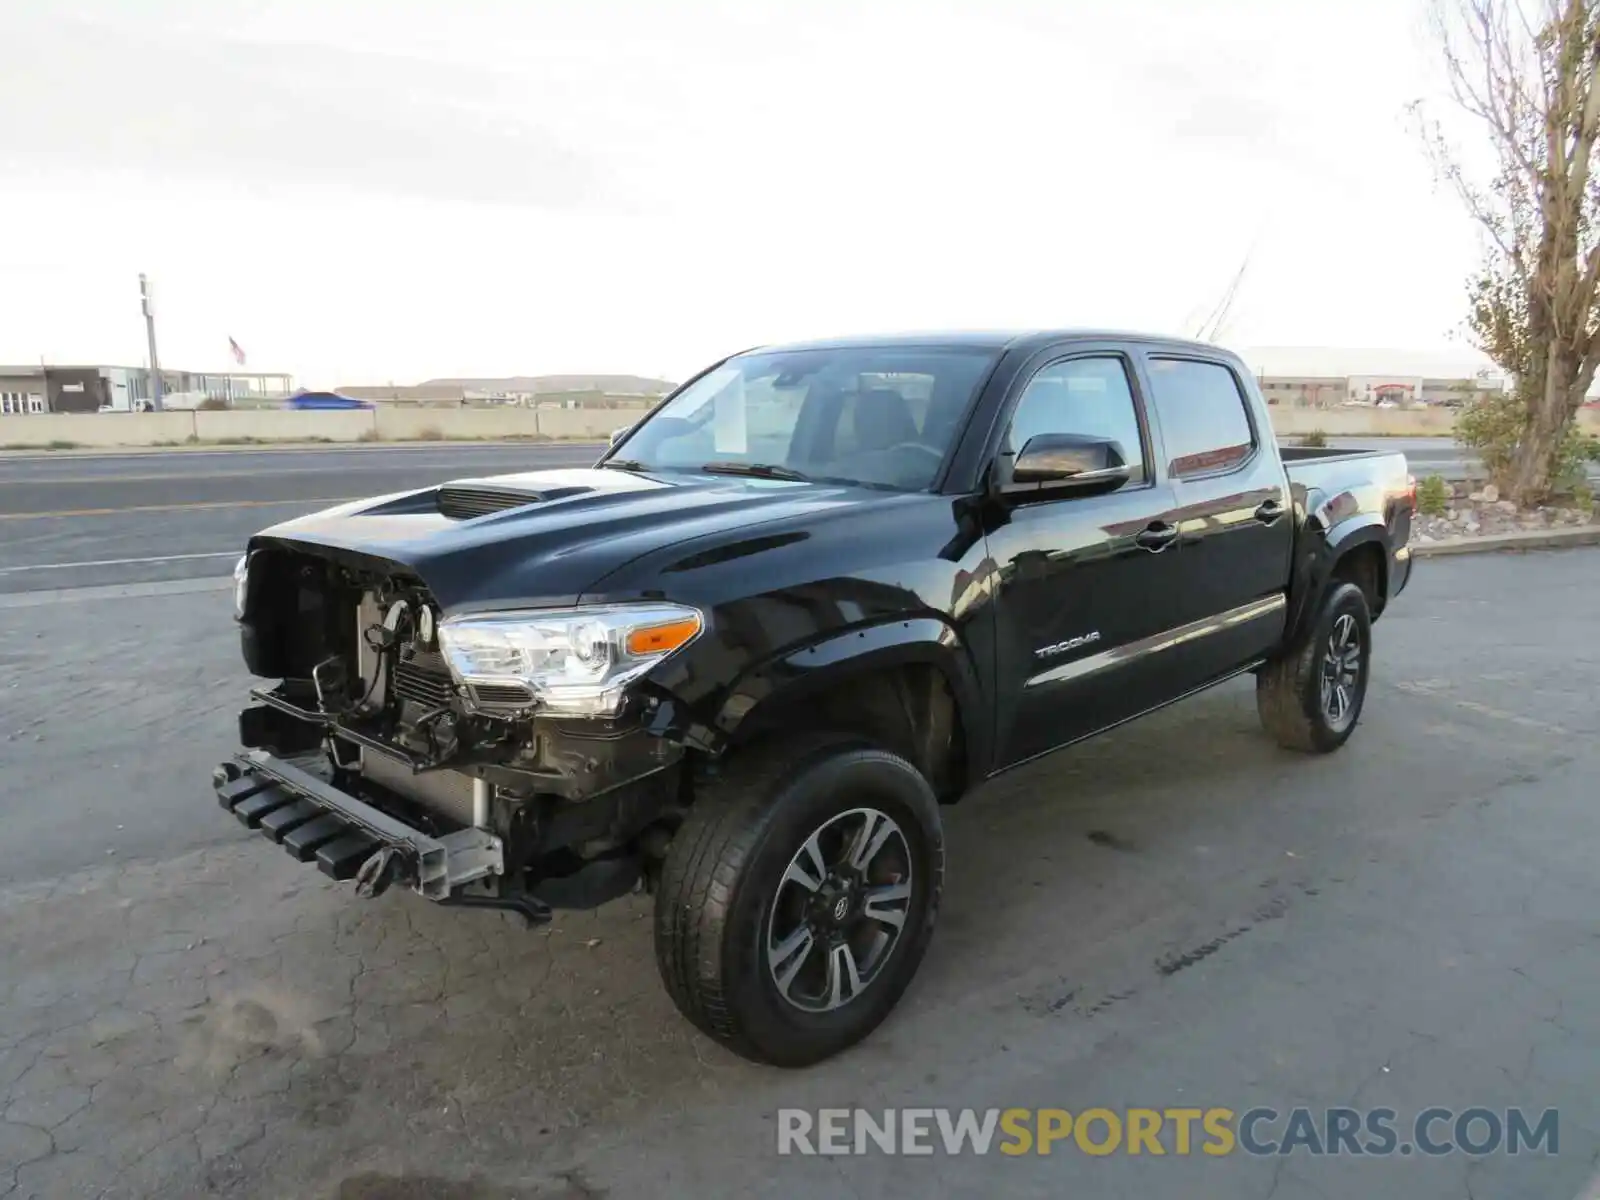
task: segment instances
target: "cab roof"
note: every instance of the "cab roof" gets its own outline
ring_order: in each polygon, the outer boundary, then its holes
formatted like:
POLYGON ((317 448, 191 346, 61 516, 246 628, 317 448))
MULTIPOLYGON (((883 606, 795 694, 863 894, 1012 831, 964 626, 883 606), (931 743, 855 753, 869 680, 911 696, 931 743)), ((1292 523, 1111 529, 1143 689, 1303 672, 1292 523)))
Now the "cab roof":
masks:
POLYGON ((1008 350, 1027 350, 1064 342, 1137 342, 1217 354, 1223 350, 1218 345, 1182 338, 1121 330, 1067 328, 1057 329, 935 331, 855 335, 752 347, 745 354, 857 348, 892 348, 1008 350))

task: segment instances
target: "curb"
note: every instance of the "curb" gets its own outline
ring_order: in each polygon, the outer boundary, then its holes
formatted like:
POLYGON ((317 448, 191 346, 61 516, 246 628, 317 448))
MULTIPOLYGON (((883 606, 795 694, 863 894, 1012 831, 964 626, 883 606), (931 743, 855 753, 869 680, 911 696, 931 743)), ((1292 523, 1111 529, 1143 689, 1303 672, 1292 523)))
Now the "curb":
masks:
POLYGON ((1500 551, 1517 551, 1551 549, 1600 544, 1600 525, 1592 524, 1561 529, 1520 531, 1506 534, 1477 537, 1463 537, 1428 543, 1413 543, 1410 548, 1413 557, 1429 557, 1500 551))

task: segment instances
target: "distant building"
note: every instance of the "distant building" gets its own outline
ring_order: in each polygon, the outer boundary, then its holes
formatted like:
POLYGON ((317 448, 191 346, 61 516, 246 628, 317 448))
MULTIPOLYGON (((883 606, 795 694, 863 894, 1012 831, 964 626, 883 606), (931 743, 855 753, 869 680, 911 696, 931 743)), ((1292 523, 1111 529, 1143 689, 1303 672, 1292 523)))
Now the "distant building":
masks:
MULTIPOLYGON (((283 399, 294 391, 293 377, 286 373, 258 372, 192 372, 163 368, 161 372, 163 396, 184 396, 183 407, 191 407, 203 400, 247 403, 283 399)), ((146 368, 98 368, 126 387, 126 404, 120 394, 110 403, 118 411, 141 408, 152 400, 151 373, 146 368)))
POLYGON ((1357 375, 1349 377, 1346 402, 1368 405, 1378 405, 1408 407, 1421 404, 1425 380, 1419 376, 1375 375, 1357 375))
POLYGON ((1325 407, 1335 405, 1458 406, 1476 396, 1503 392, 1509 385, 1507 374, 1470 350, 1418 351, 1392 348, 1305 347, 1259 347, 1242 351, 1270 402, 1293 407, 1325 407))
POLYGON ((39 414, 48 411, 43 368, 0 366, 0 416, 39 414))
POLYGON ((1472 377, 1442 378, 1400 375, 1302 376, 1260 375, 1257 382, 1269 404, 1297 408, 1326 408, 1346 405, 1398 407, 1407 408, 1434 406, 1455 407, 1478 396, 1503 391, 1506 385, 1503 378, 1484 372, 1472 377))
MULTIPOLYGON (((66 365, 0 366, 0 415, 33 415, 45 413, 95 413, 103 411, 144 411, 153 408, 151 372, 141 367, 66 365)), ((291 375, 276 373, 200 373, 162 368, 163 397, 172 397, 172 407, 192 407, 203 401, 246 402, 284 398, 294 389, 291 375)))
POLYGON ((1263 376, 1257 381, 1269 404, 1290 407, 1322 408, 1337 405, 1345 400, 1348 390, 1348 380, 1344 377, 1310 376, 1263 376))
POLYGON ((33 415, 52 412, 95 412, 103 404, 108 393, 105 380, 96 369, 39 365, 30 367, 0 367, 0 415, 33 415))

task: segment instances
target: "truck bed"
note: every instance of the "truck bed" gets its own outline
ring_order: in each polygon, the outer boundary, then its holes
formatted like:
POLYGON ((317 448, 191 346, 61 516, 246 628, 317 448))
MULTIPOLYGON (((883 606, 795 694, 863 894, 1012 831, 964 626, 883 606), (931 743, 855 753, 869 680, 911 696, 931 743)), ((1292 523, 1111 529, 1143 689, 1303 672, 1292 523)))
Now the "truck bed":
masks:
POLYGON ((1351 448, 1287 446, 1280 443, 1279 448, 1280 458, 1286 462, 1342 458, 1362 457, 1372 455, 1381 455, 1394 452, 1362 448, 1351 448))
POLYGON ((1387 494, 1404 493, 1409 486, 1409 471, 1404 453, 1398 451, 1326 448, 1280 447, 1279 451, 1291 484, 1332 493, 1353 489, 1372 490, 1387 494))
POLYGON ((1279 447, 1291 488, 1308 511, 1333 503, 1329 515, 1338 521, 1359 513, 1378 515, 1388 528, 1393 546, 1404 547, 1409 541, 1413 502, 1408 500, 1414 486, 1405 455, 1400 451, 1291 447, 1279 447))

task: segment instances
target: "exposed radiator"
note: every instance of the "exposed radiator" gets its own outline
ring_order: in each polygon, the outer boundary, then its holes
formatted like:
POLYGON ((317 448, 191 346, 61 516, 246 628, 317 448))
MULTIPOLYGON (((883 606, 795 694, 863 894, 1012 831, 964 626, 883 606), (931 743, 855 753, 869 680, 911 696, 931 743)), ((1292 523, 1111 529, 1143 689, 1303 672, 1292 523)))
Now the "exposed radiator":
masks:
POLYGON ((447 706, 454 693, 453 680, 442 656, 435 651, 406 649, 402 650, 395 664, 392 692, 402 699, 433 708, 447 706))
POLYGON ((464 826, 472 825, 474 777, 444 769, 414 775, 405 764, 384 754, 363 748, 361 755, 361 774, 407 799, 464 826))
MULTIPOLYGON (((444 769, 414 775, 406 764, 380 752, 362 748, 360 758, 360 773, 399 795, 464 826, 473 824, 473 777, 444 769)), ((409 647, 396 659, 392 679, 372 679, 377 667, 377 653, 358 633, 358 665, 364 685, 371 687, 370 701, 381 704, 390 690, 401 699, 431 708, 448 705, 454 687, 443 659, 437 652, 409 647)), ((383 612, 370 592, 363 597, 356 619, 360 632, 382 620, 383 612)))

